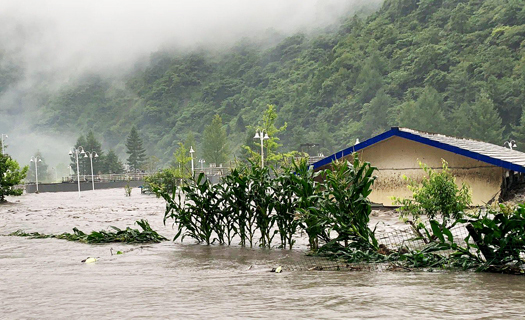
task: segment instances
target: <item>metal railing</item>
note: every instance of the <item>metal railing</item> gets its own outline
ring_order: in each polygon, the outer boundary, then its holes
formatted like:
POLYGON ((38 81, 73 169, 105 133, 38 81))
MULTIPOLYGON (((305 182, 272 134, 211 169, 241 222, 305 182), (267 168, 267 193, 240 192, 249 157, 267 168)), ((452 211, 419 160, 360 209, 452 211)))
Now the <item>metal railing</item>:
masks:
MULTIPOLYGON (((93 180, 96 182, 105 182, 126 181, 141 181, 145 179, 149 174, 145 173, 126 173, 124 174, 108 174, 94 175, 93 180)), ((72 183, 77 182, 77 175, 70 175, 62 178, 62 183, 72 183)), ((89 182, 93 179, 91 175, 80 175, 79 177, 81 182, 89 182)))

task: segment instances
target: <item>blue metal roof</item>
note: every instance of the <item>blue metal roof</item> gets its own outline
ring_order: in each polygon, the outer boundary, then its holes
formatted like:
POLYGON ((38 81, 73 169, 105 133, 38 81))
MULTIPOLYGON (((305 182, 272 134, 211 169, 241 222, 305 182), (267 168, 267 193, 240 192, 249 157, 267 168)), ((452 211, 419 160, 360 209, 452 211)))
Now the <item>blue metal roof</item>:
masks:
POLYGON ((314 170, 331 163, 336 160, 352 154, 352 153, 366 148, 377 143, 395 136, 421 143, 483 162, 504 168, 508 170, 525 173, 525 153, 489 143, 475 140, 452 137, 439 134, 428 133, 405 128, 392 127, 390 130, 350 147, 336 153, 313 164, 314 170))

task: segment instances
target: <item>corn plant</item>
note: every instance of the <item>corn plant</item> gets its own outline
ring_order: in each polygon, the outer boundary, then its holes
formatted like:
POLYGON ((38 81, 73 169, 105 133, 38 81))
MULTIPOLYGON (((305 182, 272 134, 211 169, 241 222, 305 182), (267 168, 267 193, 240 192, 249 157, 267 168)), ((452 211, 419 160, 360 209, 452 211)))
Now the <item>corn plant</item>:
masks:
MULTIPOLYGON (((215 241, 212 238, 214 231, 222 232, 222 229, 217 229, 216 227, 218 223, 217 218, 220 207, 220 198, 211 185, 202 172, 198 177, 196 183, 191 183, 183 186, 181 190, 185 195, 185 208, 184 210, 187 216, 185 220, 188 222, 188 226, 184 226, 191 232, 188 234, 199 242, 204 242, 208 245, 215 241)), ((219 235, 222 239, 222 234, 219 235)))
POLYGON ((295 242, 292 237, 296 232, 299 223, 295 218, 296 200, 293 192, 292 185, 293 182, 290 177, 294 173, 287 169, 284 174, 273 180, 271 184, 273 195, 276 223, 280 237, 281 243, 280 247, 285 248, 289 245, 290 250, 295 242))
POLYGON ((238 218, 238 214, 234 207, 230 205, 232 201, 232 193, 230 188, 228 184, 222 184, 211 186, 215 191, 220 202, 219 210, 217 212, 217 222, 215 226, 215 232, 217 233, 218 239, 220 244, 224 244, 231 245, 233 239, 238 233, 237 224, 238 218))
POLYGON ((240 236, 240 246, 246 246, 248 242, 252 248, 256 230, 256 218, 255 213, 252 209, 251 204, 252 198, 249 192, 250 184, 250 179, 245 168, 236 168, 231 171, 230 175, 226 176, 223 180, 223 188, 224 206, 232 217, 233 223, 232 229, 240 236))
POLYGON ((303 162, 294 168, 295 170, 294 175, 290 177, 293 181, 292 186, 294 194, 296 198, 297 216, 297 220, 301 228, 308 234, 310 249, 316 251, 319 247, 319 239, 326 242, 330 240, 329 233, 327 226, 328 220, 320 206, 321 195, 319 185, 315 179, 325 171, 314 172, 312 168, 308 167, 307 162, 303 162))
POLYGON ((55 238, 92 244, 103 243, 123 242, 126 243, 158 243, 167 239, 152 229, 147 220, 139 220, 135 223, 141 227, 142 231, 128 227, 126 229, 122 229, 112 226, 110 231, 103 230, 99 231, 93 231, 89 234, 85 233, 77 228, 73 228, 73 233, 63 233, 58 235, 48 234, 42 234, 37 232, 29 233, 19 230, 8 235, 13 236, 18 236, 34 238, 55 238))
MULTIPOLYGON (((312 207, 312 201, 315 188, 315 183, 313 179, 313 170, 309 169, 306 161, 302 161, 298 164, 293 160, 291 168, 283 168, 283 174, 275 178, 272 184, 274 204, 276 215, 276 222, 281 240, 281 247, 292 249, 295 242, 293 238, 297 231, 301 223, 300 216, 298 211, 301 207, 306 208, 312 207)), ((317 234, 312 238, 317 240, 317 234)))
POLYGON ((371 205, 368 197, 372 190, 372 186, 375 180, 373 173, 376 169, 368 163, 361 163, 355 153, 353 163, 346 161, 337 161, 332 164, 332 168, 322 173, 324 180, 321 186, 321 193, 318 207, 311 210, 310 219, 314 219, 314 225, 322 229, 321 235, 329 242, 344 243, 344 247, 351 246, 366 247, 371 246, 377 249, 378 245, 374 233, 368 226, 369 218, 371 211, 371 205), (338 236, 333 239, 329 238, 331 231, 335 231, 338 236))
POLYGON ((273 197, 271 193, 270 176, 268 167, 262 168, 256 166, 252 166, 249 171, 249 176, 251 180, 249 192, 251 199, 252 209, 256 218, 257 227, 260 233, 259 245, 262 247, 271 247, 271 243, 277 231, 272 231, 275 224, 275 217, 272 213, 274 206, 273 197))

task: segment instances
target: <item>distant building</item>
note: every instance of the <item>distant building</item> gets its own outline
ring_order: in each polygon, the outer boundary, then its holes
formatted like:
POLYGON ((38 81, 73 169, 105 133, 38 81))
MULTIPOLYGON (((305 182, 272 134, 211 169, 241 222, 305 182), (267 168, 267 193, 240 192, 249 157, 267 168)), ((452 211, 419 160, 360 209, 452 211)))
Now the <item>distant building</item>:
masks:
POLYGON ((392 204, 392 196, 408 198, 413 194, 407 189, 407 182, 403 179, 403 175, 415 179, 421 179, 425 172, 418 166, 418 160, 434 169, 442 169, 442 159, 446 160, 459 185, 464 182, 471 187, 473 205, 483 205, 493 200, 497 200, 501 193, 507 190, 513 182, 525 172, 525 153, 488 143, 469 139, 464 139, 403 128, 394 127, 388 131, 336 153, 313 164, 315 170, 327 168, 335 159, 350 158, 353 152, 357 152, 361 160, 370 162, 374 166, 378 168, 376 174, 378 178, 375 183, 370 198, 372 202, 388 206, 392 204))

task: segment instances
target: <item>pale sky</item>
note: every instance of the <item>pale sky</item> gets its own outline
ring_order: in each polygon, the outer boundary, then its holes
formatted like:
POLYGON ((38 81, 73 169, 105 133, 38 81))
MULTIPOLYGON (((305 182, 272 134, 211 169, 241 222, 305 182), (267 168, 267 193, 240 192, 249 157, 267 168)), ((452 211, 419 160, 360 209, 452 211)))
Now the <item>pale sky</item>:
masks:
POLYGON ((18 50, 31 69, 66 69, 76 72, 86 69, 105 69, 113 66, 132 63, 136 58, 167 47, 188 48, 197 45, 229 45, 243 37, 252 37, 270 29, 286 34, 302 31, 308 31, 337 22, 340 16, 371 0, 176 0, 151 0, 147 1, 129 0, 92 0, 86 1, 64 0, 0 0, 0 37, 0 41, 5 42, 14 50, 18 50))

